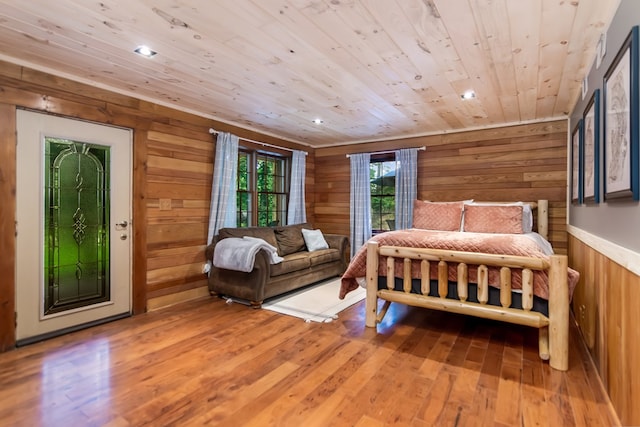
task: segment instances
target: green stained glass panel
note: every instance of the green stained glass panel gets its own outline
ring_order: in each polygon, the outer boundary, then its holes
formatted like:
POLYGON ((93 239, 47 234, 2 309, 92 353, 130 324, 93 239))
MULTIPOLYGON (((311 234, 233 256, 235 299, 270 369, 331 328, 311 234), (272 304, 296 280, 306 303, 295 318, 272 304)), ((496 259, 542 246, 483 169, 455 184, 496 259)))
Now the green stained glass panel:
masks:
POLYGON ((45 314, 56 313, 110 300, 109 263, 109 184, 110 147, 69 140, 47 137, 45 141, 45 260, 45 314))

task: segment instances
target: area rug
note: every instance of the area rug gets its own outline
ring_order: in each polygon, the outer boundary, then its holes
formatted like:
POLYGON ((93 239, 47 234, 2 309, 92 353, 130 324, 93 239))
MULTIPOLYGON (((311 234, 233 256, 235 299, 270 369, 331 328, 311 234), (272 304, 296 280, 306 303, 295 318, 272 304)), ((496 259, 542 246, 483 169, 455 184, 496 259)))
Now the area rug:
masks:
POLYGON ((303 319, 307 322, 330 322, 338 318, 338 314, 342 311, 365 298, 366 290, 360 287, 353 291, 348 293, 344 300, 338 298, 341 278, 333 278, 320 283, 264 302, 261 308, 303 319))

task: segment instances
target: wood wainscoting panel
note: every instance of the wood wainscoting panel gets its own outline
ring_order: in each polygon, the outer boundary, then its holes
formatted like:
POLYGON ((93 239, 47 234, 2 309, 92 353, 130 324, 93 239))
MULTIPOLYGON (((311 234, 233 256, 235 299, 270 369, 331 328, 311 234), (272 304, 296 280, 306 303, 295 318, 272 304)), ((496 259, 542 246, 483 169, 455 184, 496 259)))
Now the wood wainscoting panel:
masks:
POLYGON ((638 402, 640 395, 640 277, 583 242, 571 234, 568 241, 570 266, 580 272, 581 276, 575 291, 572 304, 577 324, 591 355, 622 425, 640 425, 640 406, 638 402))

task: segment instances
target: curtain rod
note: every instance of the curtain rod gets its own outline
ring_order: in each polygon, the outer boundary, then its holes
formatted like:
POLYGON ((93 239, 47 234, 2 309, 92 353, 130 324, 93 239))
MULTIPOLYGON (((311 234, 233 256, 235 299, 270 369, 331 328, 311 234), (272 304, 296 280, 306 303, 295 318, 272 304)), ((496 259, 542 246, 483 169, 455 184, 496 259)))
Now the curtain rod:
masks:
MULTIPOLYGON (((294 151, 302 151, 306 157, 307 154, 308 156, 308 152, 300 150, 295 150, 290 148, 284 147, 279 146, 250 139, 242 137, 238 138, 241 139, 245 141, 254 143, 269 147, 280 149, 293 152, 294 151)), ((209 131, 210 134, 216 135, 220 132, 212 128, 210 128, 209 131)))
MULTIPOLYGON (((380 154, 393 153, 399 150, 387 150, 385 151, 378 151, 372 152, 369 154, 380 154)), ((415 148, 419 151, 424 151, 426 150, 426 146, 422 146, 415 148)), ((351 155, 356 154, 361 154, 359 153, 354 153, 350 154, 346 154, 346 156, 348 159, 351 155)))

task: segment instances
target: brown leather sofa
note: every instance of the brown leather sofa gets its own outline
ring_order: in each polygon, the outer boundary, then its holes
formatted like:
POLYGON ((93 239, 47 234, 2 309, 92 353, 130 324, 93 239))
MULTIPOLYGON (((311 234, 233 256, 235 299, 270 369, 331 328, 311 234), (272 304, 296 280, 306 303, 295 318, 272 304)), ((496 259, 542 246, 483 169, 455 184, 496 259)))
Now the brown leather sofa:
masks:
POLYGON ((247 236, 260 238, 278 249, 278 254, 285 259, 279 264, 270 264, 270 256, 264 249, 257 252, 253 270, 249 273, 233 270, 223 269, 212 266, 208 280, 208 286, 211 294, 248 301, 255 308, 260 308, 264 300, 328 278, 342 275, 347 266, 346 257, 348 245, 348 237, 334 234, 323 234, 329 248, 309 252, 306 247, 301 228, 312 229, 311 223, 284 226, 237 228, 222 228, 211 244, 206 249, 207 260, 212 261, 216 243, 222 239, 230 237, 242 237, 247 236))

